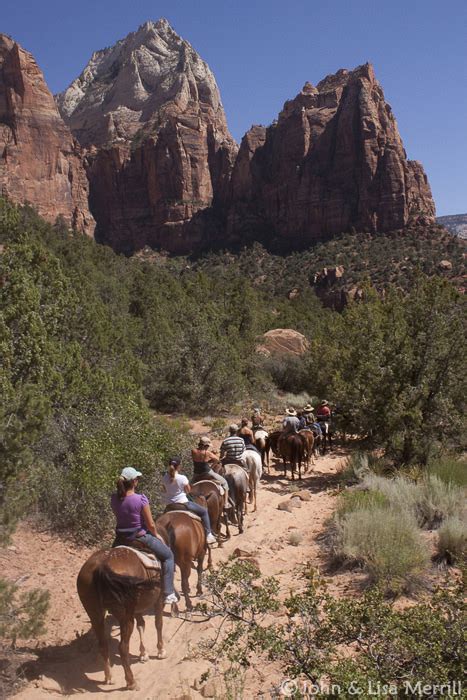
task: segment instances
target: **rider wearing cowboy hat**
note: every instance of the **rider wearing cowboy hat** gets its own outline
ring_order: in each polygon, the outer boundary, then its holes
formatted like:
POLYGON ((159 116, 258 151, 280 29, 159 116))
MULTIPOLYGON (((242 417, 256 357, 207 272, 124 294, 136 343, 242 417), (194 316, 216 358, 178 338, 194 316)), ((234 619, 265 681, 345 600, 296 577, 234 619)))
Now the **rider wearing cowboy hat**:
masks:
POLYGON ((287 408, 282 424, 284 433, 298 432, 300 423, 297 414, 296 410, 293 408, 287 408))
POLYGON ((314 411, 314 407, 309 403, 303 408, 303 416, 305 420, 305 424, 308 426, 313 424, 315 421, 315 417, 313 411, 314 411))
POLYGON ((331 417, 331 412, 328 401, 326 400, 322 400, 319 407, 317 411, 317 417, 318 421, 329 421, 331 417))

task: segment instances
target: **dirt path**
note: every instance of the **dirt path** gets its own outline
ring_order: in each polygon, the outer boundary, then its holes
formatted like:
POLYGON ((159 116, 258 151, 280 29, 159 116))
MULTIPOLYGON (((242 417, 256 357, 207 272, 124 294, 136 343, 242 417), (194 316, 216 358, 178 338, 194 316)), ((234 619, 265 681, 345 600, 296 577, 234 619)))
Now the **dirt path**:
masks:
MULTIPOLYGON (((118 654, 118 629, 112 628, 111 651, 114 665, 113 674, 115 686, 103 686, 103 668, 93 636, 89 633, 89 623, 75 591, 76 576, 89 551, 83 548, 78 550, 46 533, 38 534, 39 547, 31 551, 31 535, 21 528, 14 538, 15 551, 5 551, 0 562, 4 573, 9 579, 22 581, 23 588, 43 586, 49 589, 52 597, 49 629, 41 642, 40 659, 31 665, 35 677, 14 697, 30 700, 50 698, 50 693, 68 695, 79 693, 81 698, 128 698, 118 654)), ((258 511, 247 515, 245 532, 239 536, 236 528, 232 528, 233 537, 220 548, 213 548, 214 564, 225 561, 237 547, 254 555, 263 574, 277 576, 284 594, 302 586, 299 567, 307 561, 318 567, 323 564, 321 552, 316 539, 335 506, 333 477, 344 455, 338 451, 329 456, 319 458, 313 472, 302 480, 301 487, 309 490, 311 498, 289 512, 278 509, 278 505, 291 497, 290 482, 280 478, 281 472, 274 469, 262 481, 258 497, 258 511), (299 546, 293 546, 287 539, 294 528, 302 534, 299 546)), ((132 697, 145 700, 201 698, 199 680, 204 671, 213 671, 208 662, 195 654, 200 641, 212 636, 216 623, 212 621, 187 621, 166 615, 164 619, 164 637, 168 658, 161 661, 155 659, 156 643, 152 616, 147 616, 146 645, 151 658, 146 664, 137 663, 138 638, 134 632, 130 649, 133 655, 134 671, 138 686, 132 697)), ((273 669, 258 668, 246 674, 243 697, 250 698, 266 693, 273 683, 273 669)), ((349 588, 349 576, 331 577, 330 586, 337 593, 349 588)), ((216 698, 225 695, 220 688, 216 698)), ((191 580, 193 592, 195 578, 191 580)))

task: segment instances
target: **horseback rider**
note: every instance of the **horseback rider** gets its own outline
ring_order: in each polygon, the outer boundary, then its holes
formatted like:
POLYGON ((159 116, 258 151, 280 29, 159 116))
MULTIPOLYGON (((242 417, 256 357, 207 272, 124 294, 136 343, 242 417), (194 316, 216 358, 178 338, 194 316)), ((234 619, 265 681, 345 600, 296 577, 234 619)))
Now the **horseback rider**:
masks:
POLYGON ((243 439, 246 447, 250 445, 255 445, 255 439, 253 431, 248 427, 248 418, 242 418, 241 422, 241 426, 237 434, 239 436, 243 439))
POLYGON ((286 413, 282 422, 283 434, 298 433, 300 424, 297 414, 296 410, 293 408, 287 408, 286 413))
POLYGON ((262 415, 259 407, 255 408, 251 418, 253 432, 257 429, 263 429, 264 419, 262 415))
POLYGON ((171 549, 160 539, 156 535, 156 529, 148 499, 145 495, 136 493, 139 479, 143 474, 132 467, 124 467, 116 483, 117 492, 111 495, 111 506, 116 518, 116 540, 119 536, 131 541, 136 541, 143 544, 152 551, 161 562, 162 585, 165 598, 164 604, 170 604, 178 602, 178 597, 174 590, 174 558, 171 549))
POLYGON ((224 477, 213 470, 211 466, 211 462, 219 462, 218 456, 209 449, 212 443, 209 437, 204 436, 199 439, 197 448, 192 449, 191 453, 193 461, 194 468, 193 472, 194 476, 205 476, 220 483, 224 489, 224 508, 231 508, 228 499, 228 494, 229 488, 228 483, 224 477))
POLYGON ((212 534, 210 521, 207 508, 189 499, 187 495, 192 490, 187 477, 179 472, 181 461, 180 457, 175 457, 170 460, 168 470, 162 478, 162 497, 165 505, 182 504, 185 509, 192 512, 201 517, 206 534, 206 540, 209 545, 217 542, 216 537, 212 534))
POLYGON ((303 417, 305 418, 305 422, 307 427, 311 427, 313 423, 315 423, 316 420, 313 411, 314 413, 314 408, 309 402, 303 409, 303 417))
POLYGON ((229 427, 229 436, 222 442, 220 450, 221 458, 224 464, 229 463, 237 463, 244 466, 242 460, 245 450, 245 440, 237 434, 239 429, 237 424, 231 424, 229 427))
POLYGON ((319 407, 317 411, 317 421, 321 423, 324 422, 329 422, 331 418, 331 410, 329 404, 327 400, 322 400, 319 407))

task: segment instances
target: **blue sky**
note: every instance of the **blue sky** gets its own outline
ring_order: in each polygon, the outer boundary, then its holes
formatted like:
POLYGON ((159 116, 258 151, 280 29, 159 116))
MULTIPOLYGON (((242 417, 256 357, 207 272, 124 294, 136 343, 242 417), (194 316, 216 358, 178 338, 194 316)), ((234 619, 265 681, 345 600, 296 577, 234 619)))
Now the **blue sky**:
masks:
POLYGON ((237 142, 253 123, 269 124, 276 116, 286 99, 293 97, 307 80, 315 84, 326 75, 342 67, 351 68, 367 61, 372 62, 397 119, 408 157, 423 162, 431 184, 439 215, 467 212, 467 2, 463 0, 232 0, 92 0, 84 0, 74 3, 57 0, 1 0, 0 31, 9 34, 34 54, 53 93, 62 90, 80 73, 93 51, 111 45, 148 19, 167 18, 178 33, 190 42, 211 67, 219 85, 230 129, 237 142))

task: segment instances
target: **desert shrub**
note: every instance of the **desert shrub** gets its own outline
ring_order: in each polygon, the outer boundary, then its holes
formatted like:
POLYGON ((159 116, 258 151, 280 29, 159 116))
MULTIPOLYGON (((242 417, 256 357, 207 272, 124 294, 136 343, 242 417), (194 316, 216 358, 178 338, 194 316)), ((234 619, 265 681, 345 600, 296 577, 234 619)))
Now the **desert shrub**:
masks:
POLYGON ((369 574, 371 581, 380 584, 385 590, 397 592, 411 587, 418 579, 428 561, 427 548, 422 540, 415 520, 410 513, 375 506, 352 511, 337 520, 336 554, 348 560, 361 564, 369 574))
POLYGON ((399 697, 418 697, 424 685, 455 684, 462 680, 465 661, 465 591, 463 582, 447 581, 430 599, 404 609, 397 609, 385 599, 381 589, 369 589, 359 598, 333 597, 313 571, 306 572, 306 585, 303 591, 292 595, 283 602, 284 617, 267 623, 266 618, 278 602, 277 582, 272 579, 256 579, 248 591, 245 584, 250 570, 242 574, 238 564, 225 566, 208 578, 208 591, 204 608, 207 613, 222 618, 222 635, 216 630, 216 639, 210 643, 207 653, 210 659, 226 658, 245 667, 253 663, 273 661, 279 664, 285 678, 296 679, 297 691, 293 697, 305 697, 324 693, 345 698, 371 697, 370 683, 375 694, 393 695, 399 697), (317 691, 318 687, 329 688, 339 686, 335 693, 317 691), (352 654, 342 653, 342 649, 352 649, 352 654))
POLYGON ((402 512, 411 514, 415 516, 417 512, 417 507, 420 500, 420 487, 417 485, 400 476, 393 479, 389 479, 384 477, 373 474, 368 474, 363 481, 363 486, 374 492, 378 492, 384 495, 391 505, 393 509, 398 509, 402 512))
POLYGON ((340 519, 348 514, 361 509, 371 510, 375 508, 380 509, 387 507, 389 505, 389 501, 385 495, 378 491, 350 490, 343 491, 340 497, 336 515, 340 519))
POLYGON ((45 630, 45 618, 49 605, 50 593, 45 590, 35 589, 25 592, 20 592, 17 586, 12 583, 0 578, 0 638, 12 640, 13 646, 17 638, 31 638, 41 635, 45 630))
POLYGON ((356 452, 352 453, 345 461, 338 474, 340 482, 346 485, 351 485, 356 484, 362 481, 366 474, 368 474, 370 470, 368 453, 356 452))
POLYGON ((467 460, 445 456, 432 461, 428 465, 428 472, 429 474, 437 477, 446 483, 452 483, 462 487, 467 487, 467 460))
POLYGON ((296 530, 292 530, 288 535, 287 540, 289 544, 293 546, 297 546, 301 543, 303 539, 303 535, 300 531, 296 530))
POLYGON ((467 526, 466 521, 456 517, 447 517, 440 527, 438 533, 438 539, 437 548, 439 557, 446 560, 450 564, 465 560, 467 553, 467 526))
POLYGON ((433 529, 438 527, 447 517, 460 517, 465 509, 465 491, 451 482, 446 482, 434 475, 430 475, 423 479, 420 485, 420 496, 417 506, 417 515, 420 525, 428 529, 433 529))

